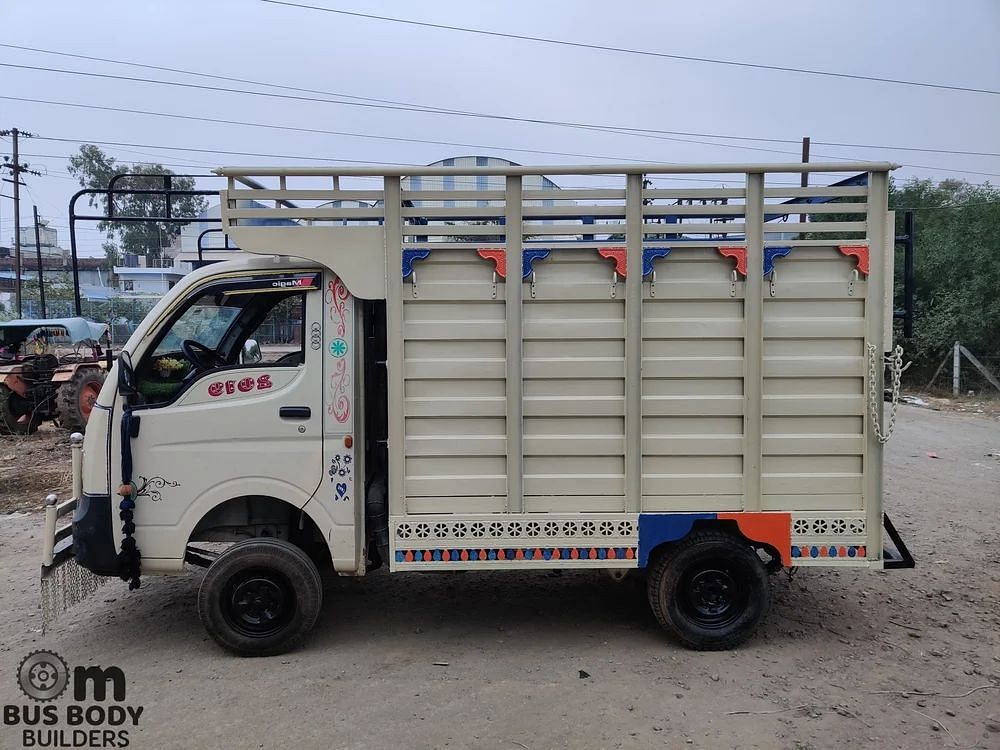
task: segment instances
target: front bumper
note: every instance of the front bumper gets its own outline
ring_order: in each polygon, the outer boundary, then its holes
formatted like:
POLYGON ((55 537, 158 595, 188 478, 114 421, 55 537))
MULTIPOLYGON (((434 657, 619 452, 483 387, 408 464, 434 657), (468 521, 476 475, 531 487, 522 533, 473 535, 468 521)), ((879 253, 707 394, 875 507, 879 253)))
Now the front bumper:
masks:
POLYGON ((46 499, 44 529, 42 537, 42 555, 41 576, 44 580, 55 570, 73 558, 79 565, 98 575, 107 576, 118 576, 117 556, 112 527, 112 505, 109 495, 91 495, 82 493, 82 436, 75 432, 71 437, 72 461, 72 498, 60 503, 55 495, 49 495, 46 499), (63 523, 64 517, 72 513, 72 522, 63 523))

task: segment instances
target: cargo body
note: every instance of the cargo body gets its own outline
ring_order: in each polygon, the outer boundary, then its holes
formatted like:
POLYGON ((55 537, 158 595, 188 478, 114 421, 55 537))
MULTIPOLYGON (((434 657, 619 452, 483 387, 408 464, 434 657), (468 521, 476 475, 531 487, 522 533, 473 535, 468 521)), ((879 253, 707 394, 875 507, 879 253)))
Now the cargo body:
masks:
MULTIPOLYGON (((222 170, 230 185, 221 195, 223 227, 237 246, 262 258, 202 268, 153 310, 126 346, 133 372, 158 351, 190 372, 168 397, 125 397, 111 383, 97 401, 108 421, 103 440, 88 429, 82 485, 89 511, 109 505, 119 482, 132 501, 144 572, 179 572, 192 541, 269 536, 297 549, 319 542, 337 571, 353 576, 383 562, 393 571, 558 568, 651 568, 655 580, 677 577, 701 596, 687 610, 719 623, 720 592, 759 590, 753 563, 739 557, 747 549, 771 570, 789 566, 893 567, 901 558, 883 556, 882 431, 884 353, 891 351, 893 222, 887 207, 887 164, 855 165, 861 173, 831 186, 797 187, 799 165, 750 165, 710 167, 430 168, 398 171, 281 169, 222 170), (261 362, 241 353, 265 317, 288 307, 298 310, 289 354, 261 362), (180 356, 166 344, 195 297, 232 322, 216 343, 180 341, 180 356), (713 548, 732 562, 704 572, 670 571, 669 555, 692 560, 713 548), (556 189, 536 180, 541 173, 614 184, 556 189), (729 176, 725 187, 689 187, 686 180, 729 176), (351 178, 378 178, 378 189, 341 188, 351 178), (124 410, 131 426, 117 429, 124 410)), ((669 611, 671 597, 650 590, 655 612, 667 625, 685 614, 669 611)), ((835 167, 812 165, 813 180, 835 167)), ((113 523, 108 543, 123 544, 113 523)))

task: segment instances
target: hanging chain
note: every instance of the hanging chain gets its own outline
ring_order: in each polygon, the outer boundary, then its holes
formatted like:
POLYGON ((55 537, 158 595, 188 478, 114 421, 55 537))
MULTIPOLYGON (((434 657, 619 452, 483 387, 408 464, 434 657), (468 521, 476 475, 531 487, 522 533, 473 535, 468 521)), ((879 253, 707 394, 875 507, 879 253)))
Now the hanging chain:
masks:
POLYGON ((894 431, 898 407, 901 377, 902 373, 906 368, 903 364, 903 350, 902 346, 897 345, 892 354, 885 356, 882 363, 883 370, 888 365, 892 379, 892 388, 889 414, 884 433, 878 417, 882 395, 879 391, 878 350, 874 344, 868 343, 868 355, 869 407, 875 435, 881 444, 885 444, 891 437, 894 431))

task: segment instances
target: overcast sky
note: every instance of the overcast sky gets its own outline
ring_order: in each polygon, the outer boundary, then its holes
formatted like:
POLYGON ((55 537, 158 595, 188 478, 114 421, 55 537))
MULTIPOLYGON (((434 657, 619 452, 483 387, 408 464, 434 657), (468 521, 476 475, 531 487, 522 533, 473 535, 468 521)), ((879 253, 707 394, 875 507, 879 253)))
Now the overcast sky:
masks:
MULTIPOLYGON (((184 69, 360 97, 404 101, 433 107, 612 126, 782 139, 813 138, 813 161, 831 157, 892 161, 908 165, 896 175, 1000 182, 1000 157, 900 151, 906 147, 1000 153, 1000 96, 674 60, 513 40, 352 17, 245 0, 149 2, 7 1, 0 5, 1 43, 184 69), (892 146, 886 149, 822 146, 815 141, 892 146)), ((797 161, 797 144, 725 141, 726 147, 542 125, 291 100, 0 67, 0 95, 364 134, 477 145, 449 146, 237 126, 0 99, 0 129, 16 127, 42 136, 22 143, 23 159, 47 175, 27 178, 21 217, 30 221, 32 203, 60 229, 60 243, 68 248, 67 203, 77 186, 66 172, 66 158, 83 140, 141 144, 101 147, 124 161, 159 161, 179 172, 201 172, 225 164, 318 164, 291 156, 419 164, 470 153, 502 156, 521 163, 548 164, 619 160, 655 162, 797 161), (218 154, 218 150, 280 155, 272 158, 218 154), (593 159, 517 150, 587 154, 593 159)), ((509 0, 501 3, 302 0, 309 4, 380 15, 634 49, 995 90, 1000 89, 1000 0, 934 2, 850 0, 835 2, 716 0, 710 3, 509 0)), ((0 47, 0 62, 284 93, 295 92, 0 47)), ((6 245, 12 234, 12 201, 0 198, 0 236, 6 245)), ((100 235, 90 227, 81 233, 82 254, 100 254, 100 235)), ((0 139, 0 154, 10 154, 10 139, 0 139)))

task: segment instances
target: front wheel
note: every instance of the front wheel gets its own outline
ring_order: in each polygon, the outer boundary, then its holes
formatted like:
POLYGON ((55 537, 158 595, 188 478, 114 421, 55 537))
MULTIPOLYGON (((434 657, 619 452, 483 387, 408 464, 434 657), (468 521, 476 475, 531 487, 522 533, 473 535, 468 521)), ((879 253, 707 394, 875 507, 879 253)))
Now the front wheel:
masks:
POLYGON ((736 537, 719 531, 695 532, 658 558, 648 572, 648 597, 655 616, 661 626, 677 637, 684 645, 697 650, 722 650, 732 648, 747 640, 753 633, 768 609, 769 591, 765 567, 753 547, 736 537))
POLYGON ((222 553, 209 567, 198 592, 198 611, 203 624, 210 635, 223 647, 241 656, 270 656, 292 650, 304 640, 317 621, 322 603, 322 586, 319 572, 306 553, 288 542, 271 538, 260 538, 235 544, 222 553))

